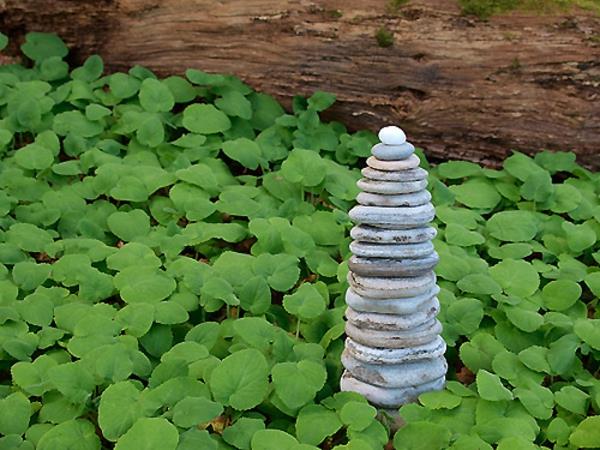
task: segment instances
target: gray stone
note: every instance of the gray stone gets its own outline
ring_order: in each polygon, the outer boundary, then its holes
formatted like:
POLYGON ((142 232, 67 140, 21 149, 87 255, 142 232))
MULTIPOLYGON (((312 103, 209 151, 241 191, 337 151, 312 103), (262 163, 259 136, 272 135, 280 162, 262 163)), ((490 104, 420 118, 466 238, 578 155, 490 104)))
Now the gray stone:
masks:
POLYGON ((392 314, 411 314, 417 311, 438 306, 437 294, 441 291, 437 285, 433 285, 432 289, 420 295, 416 295, 411 297, 383 298, 372 298, 360 295, 352 288, 348 289, 345 296, 346 304, 357 311, 392 314))
POLYGON ((420 258, 431 254, 434 250, 433 244, 429 241, 420 243, 410 244, 390 244, 368 243, 357 241, 353 241, 349 246, 350 250, 354 255, 365 258, 382 258, 386 257, 393 258, 420 258))
POLYGON ((361 172, 366 179, 382 181, 402 181, 400 182, 409 181, 417 181, 427 179, 428 175, 427 171, 421 168, 410 169, 402 171, 396 171, 392 172, 379 170, 368 167, 362 169, 361 172))
POLYGON ((420 258, 407 258, 403 259, 381 258, 363 258, 356 256, 351 256, 348 262, 349 269, 354 273, 361 276, 380 277, 398 277, 407 276, 405 277, 417 276, 435 267, 439 261, 439 257, 435 251, 428 255, 420 258))
POLYGON ((412 181, 406 182, 389 182, 365 179, 364 178, 357 181, 357 186, 362 190, 368 192, 380 194, 403 194, 422 191, 427 188, 427 180, 412 181))
POLYGON ((390 145, 398 145, 403 144, 406 140, 406 136, 404 132, 401 128, 392 125, 381 128, 378 134, 378 138, 382 143, 390 145))
POLYGON ((405 160, 391 161, 380 160, 372 156, 368 157, 366 161, 367 165, 372 168, 379 170, 388 171, 398 171, 402 170, 411 169, 418 167, 420 163, 420 158, 415 154, 413 154, 405 160))
POLYGON ((435 228, 429 226, 416 228, 404 229, 385 229, 363 225, 352 227, 350 234, 353 239, 366 242, 381 243, 416 243, 431 240, 436 236, 437 232, 435 228))
POLYGON ((445 384, 445 377, 443 376, 431 382, 414 386, 409 386, 402 388, 391 389, 369 384, 357 379, 349 372, 345 371, 342 376, 340 383, 341 390, 356 392, 362 394, 371 404, 384 408, 392 408, 396 409, 400 405, 415 401, 421 393, 443 389, 445 384))
POLYGON ((389 228, 393 229, 404 228, 412 228, 426 226, 435 216, 435 211, 433 206, 429 203, 424 205, 412 207, 383 207, 358 205, 352 208, 349 213, 350 218, 356 223, 360 223, 382 228, 389 228))
POLYGON ((445 375, 447 368, 447 364, 444 358, 439 357, 430 359, 426 359, 397 364, 384 365, 378 364, 370 364, 355 359, 346 350, 342 354, 342 363, 346 370, 358 379, 380 387, 393 388, 398 388, 421 385, 431 382, 445 375))
POLYGON ((436 319, 432 319, 431 321, 414 328, 406 330, 385 330, 363 329, 357 327, 348 321, 345 326, 345 330, 348 337, 357 342, 369 347, 392 348, 404 348, 424 344, 433 340, 441 333, 442 329, 440 322, 436 319))
POLYGON ((377 159, 382 160, 402 160, 407 158, 414 153, 415 147, 410 143, 406 142, 399 145, 392 145, 381 143, 377 144, 372 147, 372 153, 377 159))
POLYGON ((371 329, 387 331, 402 330, 410 330, 435 318, 439 311, 439 302, 428 308, 416 312, 412 314, 403 315, 361 312, 348 307, 345 314, 349 323, 358 328, 365 329, 371 329))
POLYGON ((443 356, 446 350, 446 345, 441 336, 437 336, 433 341, 417 346, 406 348, 393 349, 389 348, 376 348, 365 346, 354 341, 350 338, 345 339, 345 347, 346 351, 357 360, 366 362, 370 364, 397 364, 405 362, 428 358, 435 358, 443 356))
POLYGON ((431 201, 431 195, 426 189, 419 192, 396 195, 385 195, 362 192, 358 194, 356 199, 359 204, 367 206, 377 206, 392 207, 397 206, 401 207, 412 206, 418 206, 426 204, 431 201))
POLYGON ((353 290, 358 294, 364 297, 380 299, 401 298, 412 297, 422 295, 431 291, 436 283, 435 273, 432 271, 422 276, 403 278, 364 277, 348 272, 348 281, 353 290))

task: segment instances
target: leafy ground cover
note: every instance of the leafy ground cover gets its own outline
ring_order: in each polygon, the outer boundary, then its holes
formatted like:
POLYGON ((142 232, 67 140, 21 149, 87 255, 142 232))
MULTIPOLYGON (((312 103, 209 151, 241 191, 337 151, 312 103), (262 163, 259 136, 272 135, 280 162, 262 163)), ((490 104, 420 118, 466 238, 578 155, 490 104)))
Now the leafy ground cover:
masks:
POLYGON ((335 102, 332 95, 318 92, 309 98, 296 97, 289 114, 271 97, 254 91, 235 77, 192 71, 162 79, 138 65, 126 73, 104 74, 102 59, 94 55, 72 70, 64 60, 69 50, 56 36, 31 33, 22 46, 24 63, 0 66, 0 224, 0 449, 167 450, 209 449, 274 450, 483 449, 600 448, 600 323, 596 309, 599 295, 600 176, 577 165, 573 154, 541 152, 533 158, 515 152, 499 171, 453 160, 430 168, 430 186, 437 211, 440 298, 450 372, 446 391, 423 394, 418 402, 399 410, 407 425, 393 435, 361 396, 339 391, 350 220, 347 215, 357 192, 355 183, 376 136, 368 132, 349 133, 341 122, 322 123, 318 114, 335 102))

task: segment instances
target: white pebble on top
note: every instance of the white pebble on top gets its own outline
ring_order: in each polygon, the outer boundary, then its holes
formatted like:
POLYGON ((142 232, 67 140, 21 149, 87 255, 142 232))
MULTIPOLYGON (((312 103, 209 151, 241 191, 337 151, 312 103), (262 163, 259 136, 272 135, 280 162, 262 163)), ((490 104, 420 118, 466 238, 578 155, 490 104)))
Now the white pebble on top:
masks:
POLYGON ((402 144, 406 142, 406 136, 402 129, 396 126, 386 126, 381 129, 378 134, 378 138, 383 144, 390 145, 398 145, 402 144))

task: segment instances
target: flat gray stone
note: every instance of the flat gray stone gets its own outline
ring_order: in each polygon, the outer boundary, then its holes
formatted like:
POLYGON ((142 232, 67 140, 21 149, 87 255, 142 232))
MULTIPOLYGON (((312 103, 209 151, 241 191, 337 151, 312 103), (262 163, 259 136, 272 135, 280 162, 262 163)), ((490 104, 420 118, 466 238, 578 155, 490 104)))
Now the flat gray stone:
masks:
POLYGON ((388 314, 364 312, 357 311, 348 306, 345 313, 347 321, 357 328, 366 329, 371 329, 381 331, 410 330, 430 321, 435 318, 439 311, 439 302, 430 308, 418 311, 412 314, 401 315, 395 314, 388 314))
POLYGON ((363 329, 359 328, 347 321, 345 328, 346 335, 356 342, 370 347, 391 348, 405 348, 424 344, 433 340, 441 333, 442 329, 441 323, 437 319, 433 319, 415 328, 404 330, 385 330, 363 329))
POLYGON ((421 393, 443 389, 445 385, 445 375, 428 383, 400 388, 387 388, 371 385, 356 378, 346 370, 342 376, 340 383, 340 387, 342 391, 347 391, 356 392, 364 396, 371 404, 384 408, 396 409, 405 404, 416 401, 418 397, 421 393))
POLYGON ((423 242, 434 239, 438 231, 435 228, 428 226, 416 228, 404 229, 392 229, 388 230, 366 225, 359 225, 352 228, 350 234, 354 240, 377 243, 414 243, 423 242))
POLYGON ((357 181, 357 185, 362 191, 381 194, 403 194, 422 191, 427 188, 427 180, 412 181, 404 182, 390 182, 364 179, 364 178, 357 181))
POLYGON ((365 258, 420 258, 431 254, 434 250, 433 244, 429 241, 412 244, 390 244, 368 243, 357 241, 352 241, 349 246, 350 250, 354 255, 365 258))
POLYGON ((412 144, 408 142, 404 142, 403 144, 395 145, 380 143, 372 147, 372 153, 377 159, 382 160, 402 160, 407 158, 415 152, 415 148, 412 144))
POLYGON ((352 288, 347 289, 345 297, 346 304, 357 311, 368 312, 392 314, 411 314, 421 310, 436 307, 439 303, 436 296, 441 291, 437 285, 433 285, 431 289, 423 294, 410 297, 386 298, 373 298, 360 295, 352 288))
POLYGON ((378 134, 378 138, 382 143, 392 145, 398 145, 403 144, 406 140, 406 136, 403 130, 396 126, 392 125, 381 128, 378 134))
POLYGON ((419 192, 396 195, 386 195, 361 192, 358 194, 356 199, 359 204, 367 206, 399 207, 418 206, 426 204, 431 201, 431 195, 426 189, 419 192))
POLYGON ((379 170, 388 171, 395 171, 411 169, 418 167, 420 163, 420 158, 415 154, 413 154, 406 159, 402 160, 392 161, 380 160, 373 156, 368 157, 366 161, 367 165, 372 168, 379 170))
POLYGON ((364 297, 384 299, 413 297, 425 294, 432 290, 436 283, 436 278, 433 272, 425 276, 398 278, 372 277, 363 277, 353 273, 349 272, 347 276, 350 287, 358 294, 364 297))
POLYGON ((391 388, 399 388, 424 384, 431 382, 445 375, 447 371, 447 364, 444 358, 439 357, 430 359, 426 359, 391 365, 369 364, 355 359, 345 350, 341 356, 342 364, 348 372, 358 379, 376 386, 391 388))
POLYGON ((442 337, 438 335, 436 339, 423 345, 406 348, 393 349, 389 348, 372 348, 358 343, 349 338, 345 339, 345 348, 348 353, 357 360, 372 364, 396 364, 423 359, 441 357, 445 354, 446 348, 446 344, 442 337))
POLYGON ((435 210, 431 202, 420 206, 408 207, 386 207, 358 205, 352 208, 349 212, 349 216, 353 222, 360 224, 365 224, 382 228, 390 228, 394 229, 401 228, 413 228, 425 226, 431 222, 435 216, 435 210))
POLYGON ((428 255, 418 258, 393 259, 391 258, 365 258, 354 255, 349 259, 348 264, 349 269, 354 273, 361 276, 382 277, 402 277, 417 276, 434 269, 439 261, 439 257, 435 251, 428 255))
POLYGON ((361 170, 362 175, 367 179, 373 180, 402 182, 409 181, 417 181, 427 179, 428 175, 427 171, 419 167, 417 168, 400 171, 384 171, 366 167, 361 170))

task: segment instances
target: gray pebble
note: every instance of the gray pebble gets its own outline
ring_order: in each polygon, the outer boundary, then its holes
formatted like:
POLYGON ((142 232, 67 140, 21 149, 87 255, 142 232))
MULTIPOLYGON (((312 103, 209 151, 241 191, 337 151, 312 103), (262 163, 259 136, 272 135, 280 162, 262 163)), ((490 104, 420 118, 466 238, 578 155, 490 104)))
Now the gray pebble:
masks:
POLYGON ((357 328, 366 329, 378 329, 383 331, 404 330, 412 329, 432 320, 436 316, 439 311, 439 304, 429 308, 420 310, 412 314, 403 315, 376 313, 361 312, 355 310, 350 307, 346 309, 345 315, 348 321, 357 328))
POLYGON ((445 385, 445 377, 443 376, 431 382, 418 385, 392 389, 373 385, 364 382, 355 378, 350 372, 345 371, 342 376, 340 383, 340 387, 342 391, 348 391, 357 392, 364 396, 368 401, 374 405, 384 408, 390 408, 397 409, 399 405, 415 401, 421 393, 443 389, 445 385))
POLYGON ((392 314, 411 314, 421 310, 434 307, 438 301, 436 297, 440 290, 437 285, 433 285, 431 289, 422 294, 406 298, 371 298, 358 294, 355 290, 351 288, 346 291, 345 299, 347 305, 358 311, 392 314))
POLYGON ((382 228, 390 228, 394 229, 401 228, 409 228, 420 227, 428 224, 435 216, 435 211, 432 205, 429 203, 424 205, 413 207, 384 207, 357 205, 350 210, 349 215, 351 219, 356 223, 366 224, 382 228))
POLYGON ((358 328, 351 323, 347 321, 345 328, 346 335, 355 341, 370 347, 389 348, 402 348, 420 345, 431 341, 435 339, 437 335, 441 333, 442 329, 441 323, 436 319, 434 319, 418 327, 413 328, 409 330, 396 330, 390 331, 358 328))
POLYGON ((430 292, 435 285, 436 281, 435 273, 431 272, 424 276, 401 278, 369 277, 364 277, 348 272, 348 281, 351 288, 358 294, 363 297, 378 299, 403 298, 418 296, 430 292))
POLYGON ((420 158, 415 154, 413 154, 405 160, 391 161, 380 160, 372 156, 367 158, 366 162, 368 166, 378 170, 389 171, 395 171, 411 169, 418 167, 420 163, 420 158))
POLYGON ((409 386, 421 385, 435 380, 446 373, 447 369, 447 364, 444 358, 439 358, 426 359, 398 364, 391 365, 369 364, 359 361, 352 357, 347 351, 342 352, 342 363, 345 368, 356 377, 361 380, 372 384, 378 386, 390 388, 399 388, 409 386))
POLYGON ((364 179, 364 178, 357 181, 357 186, 362 190, 368 192, 380 194, 403 194, 422 191, 427 188, 427 180, 412 181, 406 182, 390 182, 364 179))
POLYGON ((427 179, 428 175, 427 171, 419 167, 402 171, 384 171, 366 167, 361 170, 362 175, 367 179, 382 181, 417 181, 427 179))
POLYGON ((417 276, 433 269, 439 261, 439 257, 435 251, 430 254, 420 258, 393 259, 389 258, 364 258, 354 255, 349 259, 348 264, 350 270, 360 276, 381 277, 408 277, 417 276))
POLYGON ((372 153, 377 159, 382 160, 388 160, 393 161, 402 160, 407 158, 414 153, 415 148, 410 142, 406 142, 398 145, 392 145, 381 143, 377 144, 371 148, 372 153))
POLYGON ((431 194, 426 190, 421 190, 423 191, 413 193, 396 195, 385 195, 362 192, 358 194, 356 199, 359 204, 367 206, 382 206, 386 207, 401 206, 418 206, 426 204, 431 201, 431 194))
POLYGON ((434 250, 433 244, 429 241, 420 243, 410 244, 382 244, 366 243, 358 241, 353 241, 350 245, 350 250, 354 255, 365 258, 383 258, 387 257, 392 258, 420 258, 431 254, 434 250))
POLYGON ((416 347, 394 349, 388 348, 376 348, 365 346, 356 342, 349 338, 346 339, 345 344, 346 351, 358 360, 373 364, 398 364, 404 362, 428 358, 434 358, 443 356, 446 350, 446 344, 441 336, 437 336, 435 340, 416 347))
POLYGON ((436 236, 437 232, 435 228, 429 226, 416 228, 402 229, 393 229, 388 230, 380 228, 368 226, 363 224, 352 228, 350 234, 353 239, 361 241, 377 243, 416 243, 431 240, 436 236))

